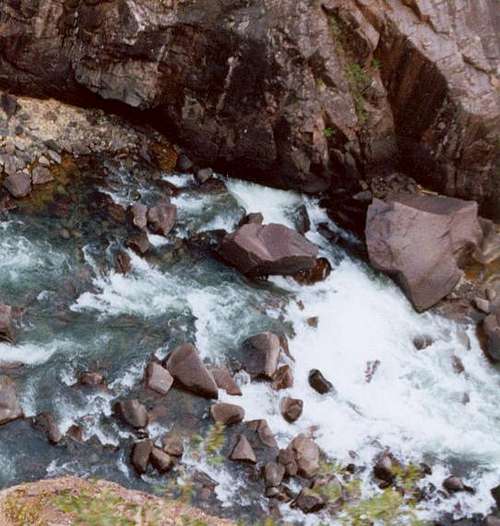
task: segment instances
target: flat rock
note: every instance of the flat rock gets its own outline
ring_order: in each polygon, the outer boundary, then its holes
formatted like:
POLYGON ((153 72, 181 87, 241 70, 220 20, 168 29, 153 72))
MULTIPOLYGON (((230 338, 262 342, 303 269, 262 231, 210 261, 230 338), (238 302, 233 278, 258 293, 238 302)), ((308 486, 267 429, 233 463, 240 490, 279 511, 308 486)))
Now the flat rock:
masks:
POLYGON ((463 274, 458 265, 460 256, 467 252, 472 252, 481 241, 483 235, 478 219, 478 208, 475 202, 443 197, 415 195, 400 195, 385 202, 375 199, 368 209, 366 231, 366 238, 370 262, 376 268, 385 272, 396 280, 416 309, 420 312, 431 307, 452 292, 463 274))
POLYGON ((276 224, 262 225, 254 223, 243 225, 234 232, 224 237, 219 248, 219 253, 224 260, 244 274, 255 276, 262 275, 291 275, 313 268, 318 252, 318 247, 310 242, 299 233, 283 225, 276 224))
POLYGON ((24 415, 17 396, 16 384, 12 379, 4 375, 0 375, 0 425, 19 418, 20 418, 24 415))
POLYGON ((145 383, 148 388, 160 394, 165 395, 168 393, 173 384, 174 380, 169 371, 157 363, 153 362, 147 365, 145 373, 145 383))
POLYGON ((244 409, 238 405, 226 403, 217 403, 211 406, 210 411, 211 415, 215 422, 219 422, 225 425, 228 425, 240 423, 244 419, 245 413, 244 409))
POLYGON ((176 348, 167 356, 166 367, 175 380, 179 382, 184 388, 194 393, 207 398, 218 399, 218 388, 213 376, 202 362, 197 350, 191 343, 184 343, 176 348))

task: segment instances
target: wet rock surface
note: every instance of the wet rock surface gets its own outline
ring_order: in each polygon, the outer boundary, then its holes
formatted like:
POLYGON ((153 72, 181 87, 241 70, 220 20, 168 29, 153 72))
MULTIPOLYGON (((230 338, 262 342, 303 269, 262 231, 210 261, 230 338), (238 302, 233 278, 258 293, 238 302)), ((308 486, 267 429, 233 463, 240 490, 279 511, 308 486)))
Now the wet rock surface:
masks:
POLYGON ((366 236, 369 255, 372 265, 394 277, 418 311, 427 309, 452 292, 462 275, 458 265, 460 256, 478 246, 482 238, 482 231, 478 220, 476 203, 441 197, 412 195, 398 197, 386 202, 376 200, 368 209, 366 236))

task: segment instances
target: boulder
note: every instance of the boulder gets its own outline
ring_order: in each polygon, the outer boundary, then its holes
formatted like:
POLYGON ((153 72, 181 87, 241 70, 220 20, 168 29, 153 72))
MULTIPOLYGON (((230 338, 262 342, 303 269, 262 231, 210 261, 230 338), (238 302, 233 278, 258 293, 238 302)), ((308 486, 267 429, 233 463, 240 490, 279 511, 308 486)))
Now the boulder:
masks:
POLYGON ((326 503, 325 499, 318 493, 308 488, 304 488, 300 493, 294 502, 293 506, 298 508, 305 513, 314 513, 319 511, 325 507, 326 503))
POLYGON ((292 370, 289 365, 284 365, 279 367, 275 373, 273 379, 272 388, 276 390, 288 389, 293 387, 294 379, 292 370))
POLYGON ((225 425, 237 424, 243 421, 245 414, 245 412, 243 408, 237 405, 226 403, 217 403, 211 406, 210 411, 212 417, 215 422, 221 423, 225 425))
POLYGON ((333 384, 327 380, 319 370, 314 369, 309 372, 308 380, 311 387, 321 394, 325 394, 334 391, 333 384))
POLYGON ((256 458, 255 453, 248 440, 244 435, 240 435, 235 446, 232 451, 229 458, 234 461, 248 462, 255 464, 256 462, 256 458))
POLYGON ((318 247, 310 242, 299 233, 283 225, 276 224, 262 225, 253 223, 243 225, 234 232, 226 235, 223 239, 219 248, 219 253, 224 260, 244 274, 251 276, 268 275, 292 275, 302 271, 313 269, 318 252, 318 247))
POLYGON ((174 380, 169 371, 157 363, 152 362, 147 367, 145 373, 145 383, 148 388, 162 395, 166 395, 169 391, 173 384, 174 380))
POLYGON ((174 462, 171 456, 161 449, 157 448, 158 447, 153 447, 151 452, 150 461, 153 466, 162 474, 167 472, 171 470, 174 464, 174 462))
POLYGON ((46 184, 50 182, 54 181, 54 177, 49 169, 43 166, 37 165, 32 171, 31 176, 31 180, 33 185, 39 185, 46 184))
POLYGON ((484 332, 485 340, 485 350, 490 359, 496 362, 500 362, 500 307, 485 318, 482 324, 482 331, 484 332))
POLYGON ((291 397, 286 397, 281 400, 280 407, 281 413, 285 420, 290 423, 294 422, 302 415, 303 409, 303 401, 299 399, 289 398, 291 397))
POLYGON ((94 387, 99 386, 103 386, 105 382, 104 376, 97 372, 86 371, 79 375, 79 385, 94 387))
POLYGON ((294 280, 303 285, 312 285, 325 280, 331 273, 332 267, 329 261, 325 257, 321 257, 315 260, 314 266, 311 269, 302 271, 298 273, 293 275, 294 280))
POLYGON ((443 197, 418 195, 399 195, 385 202, 375 199, 368 209, 366 229, 366 240, 371 265, 394 278, 417 310, 422 311, 431 307, 452 292, 463 274, 458 266, 461 256, 477 247, 482 238, 482 231, 478 219, 478 208, 475 202, 443 197))
POLYGON ((214 367, 210 369, 218 388, 223 389, 227 394, 235 396, 241 396, 242 394, 241 390, 236 383, 229 370, 225 367, 221 366, 222 367, 214 367))
POLYGON ((472 487, 468 486, 464 483, 462 479, 456 476, 450 476, 443 481, 443 486, 449 493, 466 492, 470 493, 474 493, 474 489, 472 487))
POLYGON ((16 198, 20 198, 25 197, 31 193, 31 179, 29 175, 23 172, 17 172, 5 178, 3 185, 12 196, 16 198))
POLYGON ((13 320, 12 307, 8 305, 2 304, 0 302, 0 341, 5 341, 11 343, 13 343, 15 339, 15 333, 13 324, 13 320))
POLYGON ((265 483, 267 487, 276 487, 280 485, 285 475, 285 467, 281 464, 274 462, 270 462, 265 465, 263 473, 265 483))
POLYGON ((0 425, 22 417, 24 415, 18 399, 15 382, 10 378, 4 375, 0 375, 0 425))
POLYGON ((148 238, 147 234, 145 232, 141 232, 140 234, 132 236, 127 239, 127 246, 131 248, 135 252, 140 255, 144 255, 151 249, 151 245, 148 238))
POLYGON ((313 478, 318 472, 320 468, 320 452, 319 448, 312 438, 306 436, 302 434, 294 438, 288 447, 289 451, 293 452, 293 457, 297 467, 297 471, 299 475, 305 478, 313 478))
POLYGON ((136 471, 139 475, 144 474, 147 470, 153 448, 153 444, 152 440, 148 439, 144 439, 135 443, 132 450, 131 458, 131 462, 136 471))
POLYGON ((184 448, 183 443, 180 437, 173 433, 167 433, 163 438, 162 442, 163 444, 163 448, 170 456, 179 457, 183 456, 184 448))
POLYGON ((373 471, 375 477, 387 483, 391 483, 394 479, 399 468, 399 464, 393 456, 389 453, 383 453, 377 460, 374 466, 373 471))
POLYGON ((284 468, 287 476, 293 477, 297 475, 298 471, 298 466, 296 460, 294 451, 290 448, 285 449, 280 449, 278 456, 278 461, 284 468))
POLYGON ((275 334, 268 331, 253 336, 244 341, 242 346, 243 354, 242 363, 245 370, 253 377, 271 380, 277 369, 280 356, 281 343, 279 337, 275 334))
POLYGON ((62 440, 63 436, 57 425, 57 424, 52 414, 48 412, 45 412, 40 414, 33 418, 32 422, 34 427, 45 433, 47 437, 49 442, 54 445, 58 444, 62 440))
POLYGON ((166 362, 166 367, 175 380, 181 384, 187 390, 204 397, 218 399, 218 388, 213 376, 202 362, 197 350, 191 343, 184 343, 173 350, 168 356, 166 362))
POLYGON ((144 204, 140 203, 134 203, 129 210, 130 215, 130 219, 133 225, 140 230, 145 231, 147 227, 147 223, 148 221, 147 217, 148 213, 148 208, 144 204))
POLYGON ((131 400, 119 401, 114 405, 115 412, 123 422, 134 428, 139 429, 145 428, 148 424, 149 417, 146 409, 136 398, 131 400))
POLYGON ((266 420, 262 419, 257 420, 247 421, 247 426, 251 431, 256 432, 262 445, 269 448, 277 448, 277 442, 272 431, 269 426, 266 420))
POLYGON ((177 209, 175 205, 168 203, 161 203, 148 210, 147 215, 148 224, 152 232, 160 235, 167 236, 173 228, 175 224, 177 215, 177 209))
POLYGON ((213 168, 201 168, 203 169, 198 169, 195 174, 195 177, 198 182, 198 183, 202 184, 206 182, 213 177, 214 173, 212 169, 213 168))

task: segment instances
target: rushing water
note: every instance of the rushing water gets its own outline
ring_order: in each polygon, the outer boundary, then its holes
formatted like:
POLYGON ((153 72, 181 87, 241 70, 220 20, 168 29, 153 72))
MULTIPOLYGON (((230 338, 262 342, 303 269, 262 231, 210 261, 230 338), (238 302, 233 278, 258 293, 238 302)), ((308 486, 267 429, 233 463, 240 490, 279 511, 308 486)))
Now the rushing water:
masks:
MULTIPOLYGON (((254 333, 271 329, 284 330, 289 336, 296 385, 291 390, 275 392, 265 383, 251 383, 240 377, 243 396, 235 399, 221 392, 222 399, 244 406, 247 419, 266 418, 282 447, 296 434, 314 428, 318 444, 332 458, 343 463, 353 462, 368 466, 385 447, 407 462, 428 462, 434 469, 426 481, 438 486, 449 473, 461 475, 477 492, 421 503, 423 517, 439 511, 487 513, 493 502, 488 490, 500 482, 500 419, 496 405, 500 379, 483 356, 471 329, 469 350, 464 342, 463 328, 432 314, 416 314, 396 286, 320 236, 316 227, 323 222, 336 229, 313 199, 236 180, 226 181, 228 192, 200 193, 189 176, 179 175, 165 178, 185 190, 172 200, 180 207, 176 237, 186 239, 193 233, 218 228, 233 229, 243 212, 262 212, 266 221, 295 225, 298 206, 305 204, 313 223, 308 235, 335 266, 329 279, 308 288, 285 278, 273 278, 266 282, 251 282, 215 260, 191 253, 181 242, 150 236, 156 252, 146 260, 130 252, 133 271, 125 276, 112 270, 112 256, 123 244, 127 229, 81 210, 81 203, 74 204, 71 218, 61 218, 46 211, 21 211, 0 224, 0 299, 24 309, 17 346, 0 344, 1 362, 21 362, 24 366, 8 372, 16 378, 26 415, 52 410, 63 432, 78 423, 87 438, 94 436, 107 447, 92 447, 96 441, 69 447, 50 447, 22 421, 0 427, 0 484, 6 486, 22 480, 67 473, 103 476, 136 487, 152 490, 160 483, 152 477, 137 479, 129 467, 123 444, 132 436, 111 418, 113 400, 138 392, 145 365, 153 353, 163 358, 172 347, 185 340, 195 341, 202 356, 211 363, 228 363, 242 341, 254 333), (110 391, 88 391, 74 386, 78 372, 88 369, 105 371, 110 391), (286 395, 304 400, 304 414, 295 424, 288 424, 279 413, 279 400, 286 395), (336 394, 321 396, 308 387, 307 374, 316 367, 335 384, 336 394), (414 348, 413 338, 424 335, 431 336, 435 343, 420 352, 414 348), (466 373, 457 374, 453 367, 454 355, 462 360, 466 373), (367 364, 380 362, 370 382, 366 377, 367 364), (62 227, 74 234, 68 241, 60 237, 62 227), (306 321, 313 316, 319 318, 315 328, 306 321)), ((236 467, 214 466, 186 455, 186 464, 203 468, 218 484, 215 495, 233 512, 250 504, 244 475, 236 467)), ((122 168, 113 170, 102 188, 118 203, 129 204, 138 193, 148 203, 160 196, 158 187, 122 168)), ((207 405, 202 400, 172 392, 167 396, 167 406, 177 408, 150 425, 150 435, 159 436, 181 419, 189 429, 189 412, 204 414, 207 405)), ((319 519, 282 509, 291 521, 316 523, 319 519)), ((375 492, 366 469, 364 493, 375 492)))

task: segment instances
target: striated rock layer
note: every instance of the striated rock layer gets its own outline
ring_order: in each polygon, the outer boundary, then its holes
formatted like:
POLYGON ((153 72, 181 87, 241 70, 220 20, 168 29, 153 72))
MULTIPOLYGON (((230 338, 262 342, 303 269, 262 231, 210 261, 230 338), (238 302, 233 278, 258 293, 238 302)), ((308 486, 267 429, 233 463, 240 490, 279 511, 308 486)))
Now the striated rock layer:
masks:
POLYGON ((147 114, 200 162, 269 184, 312 192, 327 191, 352 193, 359 190, 357 181, 401 170, 449 195, 478 200, 484 213, 500 217, 500 186, 498 175, 498 87, 499 45, 494 12, 496 0, 324 0, 316 3, 309 0, 157 0, 71 0, 4 0, 0 6, 0 86, 12 91, 60 98, 83 104, 95 104, 100 100, 111 100, 142 111, 155 110, 147 114))

